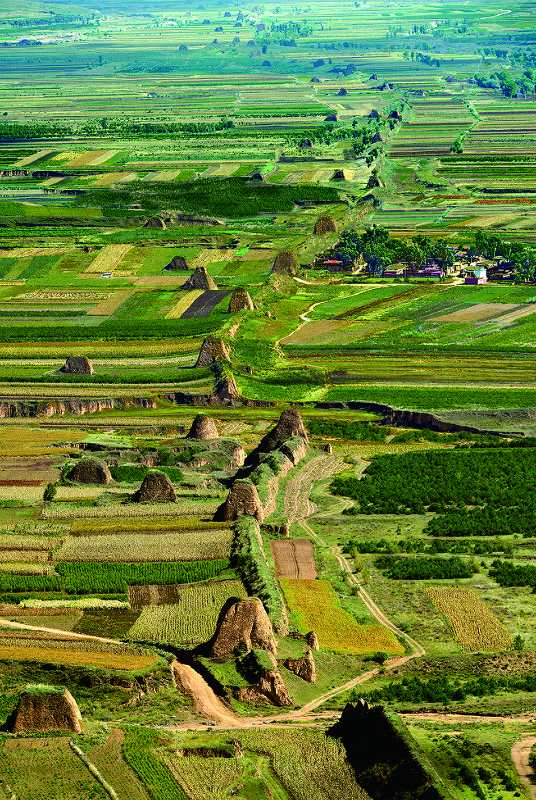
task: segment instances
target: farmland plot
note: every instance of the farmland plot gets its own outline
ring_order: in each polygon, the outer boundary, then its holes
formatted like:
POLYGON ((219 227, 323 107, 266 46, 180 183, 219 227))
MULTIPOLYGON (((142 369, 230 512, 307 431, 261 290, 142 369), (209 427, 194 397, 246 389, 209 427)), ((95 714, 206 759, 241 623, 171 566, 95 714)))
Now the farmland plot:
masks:
POLYGON ((278 577, 306 579, 314 580, 317 576, 314 555, 314 548, 311 541, 304 539, 287 539, 283 540, 271 540, 270 545, 274 559, 278 577))
POLYGON ((466 588, 454 587, 429 587, 427 593, 439 610, 447 617, 452 626, 456 639, 466 650, 479 652, 507 650, 512 645, 512 637, 493 613, 486 603, 481 600, 475 590, 466 588))
POLYGON ((98 536, 82 536, 68 537, 56 555, 57 561, 100 561, 104 562, 137 561, 141 562, 152 561, 188 561, 203 560, 212 558, 225 559, 229 556, 232 534, 227 528, 218 530, 197 530, 192 532, 148 534, 105 534, 98 536))
POLYGON ((212 581, 175 587, 175 599, 173 605, 147 605, 143 607, 140 615, 129 632, 129 639, 157 643, 165 643, 179 646, 196 645, 206 641, 214 634, 218 617, 225 602, 231 597, 244 598, 247 594, 241 582, 234 580, 212 581))
POLYGON ((182 314, 181 317, 185 319, 208 316, 214 309, 229 293, 223 290, 207 290, 201 295, 194 299, 182 314))
POLYGON ((378 624, 359 625, 351 614, 342 608, 338 598, 329 583, 325 581, 282 578, 280 582, 290 611, 295 614, 299 631, 305 633, 313 629, 317 634, 321 648, 358 655, 378 651, 399 655, 404 649, 388 629, 378 624))

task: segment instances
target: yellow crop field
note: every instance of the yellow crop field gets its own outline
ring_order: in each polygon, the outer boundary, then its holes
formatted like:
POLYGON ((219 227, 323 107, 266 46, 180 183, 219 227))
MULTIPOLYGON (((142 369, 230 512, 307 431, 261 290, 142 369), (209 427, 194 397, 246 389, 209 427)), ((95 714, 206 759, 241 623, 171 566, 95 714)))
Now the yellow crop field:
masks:
POLYGON ((359 625, 354 617, 340 606, 339 599, 328 581, 299 579, 279 579, 288 605, 298 622, 298 629, 303 633, 314 630, 317 634, 321 648, 358 655, 379 651, 394 655, 403 654, 404 648, 387 628, 377 624, 359 625))
POLYGON ((7 661, 32 661, 51 664, 64 664, 80 666, 93 666, 107 669, 128 670, 142 670, 155 665, 156 656, 137 654, 115 654, 108 652, 92 652, 81 650, 69 650, 56 647, 41 646, 15 646, 0 644, 0 660, 7 661))
POLYGON ((475 590, 466 588, 452 587, 429 587, 427 593, 436 606, 448 619, 454 631, 456 639, 465 649, 473 651, 497 651, 506 649, 512 645, 512 637, 486 604, 479 597, 475 590))
POLYGON ((112 314, 130 297, 133 292, 131 289, 124 290, 115 292, 104 299, 87 312, 89 316, 108 316, 112 314))
POLYGON ((133 245, 127 244, 111 244, 103 247, 89 265, 85 271, 86 274, 98 274, 104 272, 111 272, 118 267, 127 254, 133 247, 133 245))
POLYGON ((166 317, 168 319, 176 319, 181 317, 183 313, 187 310, 194 301, 204 293, 203 290, 193 290, 184 293, 171 309, 167 312, 166 317))

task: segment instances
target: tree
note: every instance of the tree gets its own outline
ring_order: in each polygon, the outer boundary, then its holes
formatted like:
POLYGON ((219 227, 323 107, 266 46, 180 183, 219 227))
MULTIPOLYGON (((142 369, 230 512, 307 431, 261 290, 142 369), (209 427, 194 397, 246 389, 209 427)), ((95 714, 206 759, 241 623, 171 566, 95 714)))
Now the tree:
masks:
POLYGON ((51 482, 46 487, 43 494, 43 502, 52 502, 55 497, 57 492, 57 488, 56 484, 51 482))

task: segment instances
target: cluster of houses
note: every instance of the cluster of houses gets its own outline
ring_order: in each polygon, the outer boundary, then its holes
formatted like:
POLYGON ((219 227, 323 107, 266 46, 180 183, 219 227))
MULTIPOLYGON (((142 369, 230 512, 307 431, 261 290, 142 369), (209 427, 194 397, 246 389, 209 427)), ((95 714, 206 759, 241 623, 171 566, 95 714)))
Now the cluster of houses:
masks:
MULTIPOLYGON (((514 265, 502 258, 488 259, 471 255, 469 248, 454 249, 454 262, 449 264, 430 258, 424 265, 417 267, 402 262, 391 266, 383 271, 383 278, 398 278, 443 279, 449 277, 462 278, 467 285, 485 285, 489 280, 498 281, 512 281, 516 278, 514 265)), ((365 274, 367 270, 367 264, 361 255, 355 260, 343 255, 331 253, 320 257, 314 262, 314 268, 321 269, 334 273, 343 273, 353 275, 365 274)))

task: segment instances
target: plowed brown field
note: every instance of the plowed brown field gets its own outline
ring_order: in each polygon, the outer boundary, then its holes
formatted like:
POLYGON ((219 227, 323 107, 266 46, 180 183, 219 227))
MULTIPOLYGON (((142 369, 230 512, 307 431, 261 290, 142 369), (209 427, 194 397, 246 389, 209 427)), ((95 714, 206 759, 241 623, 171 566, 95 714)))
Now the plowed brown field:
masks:
POLYGON ((275 563, 277 573, 278 577, 309 579, 314 580, 317 576, 316 568, 314 558, 314 550, 312 542, 306 539, 287 539, 283 540, 272 540, 270 544, 275 563))

